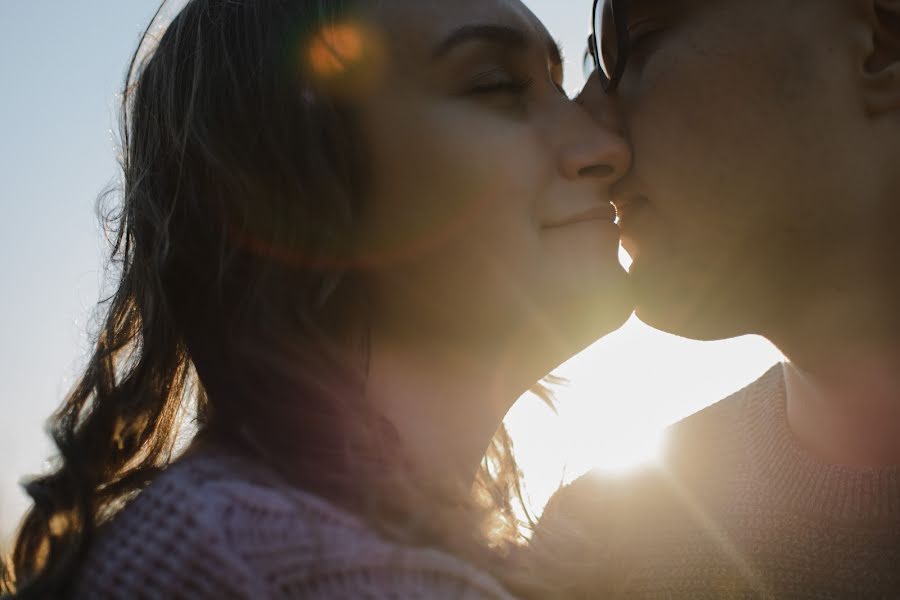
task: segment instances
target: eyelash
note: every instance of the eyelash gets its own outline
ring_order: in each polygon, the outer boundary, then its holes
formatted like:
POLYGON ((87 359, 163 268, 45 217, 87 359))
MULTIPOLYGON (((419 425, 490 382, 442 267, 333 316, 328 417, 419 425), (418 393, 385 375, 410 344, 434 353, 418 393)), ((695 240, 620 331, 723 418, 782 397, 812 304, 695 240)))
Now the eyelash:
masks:
POLYGON ((471 93, 478 95, 485 95, 498 93, 519 95, 528 91, 534 82, 534 78, 529 78, 522 80, 510 80, 487 84, 482 85, 472 88, 471 93))

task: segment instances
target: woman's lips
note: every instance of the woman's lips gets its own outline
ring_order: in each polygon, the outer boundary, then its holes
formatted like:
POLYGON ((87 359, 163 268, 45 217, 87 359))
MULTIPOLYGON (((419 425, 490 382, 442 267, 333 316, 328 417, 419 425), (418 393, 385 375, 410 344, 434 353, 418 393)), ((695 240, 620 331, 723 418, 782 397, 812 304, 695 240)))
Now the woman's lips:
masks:
POLYGON ((586 210, 548 221, 544 223, 543 228, 548 229, 553 229, 586 222, 597 221, 615 224, 616 215, 616 211, 612 204, 603 204, 605 205, 594 206, 586 210))

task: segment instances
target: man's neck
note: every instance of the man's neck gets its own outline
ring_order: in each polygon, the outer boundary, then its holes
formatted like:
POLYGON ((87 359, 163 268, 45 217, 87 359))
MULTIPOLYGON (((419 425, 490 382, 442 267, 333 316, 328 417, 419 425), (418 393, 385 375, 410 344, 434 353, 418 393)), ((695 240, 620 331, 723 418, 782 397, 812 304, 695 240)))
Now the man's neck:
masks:
POLYGON ((832 359, 803 362, 803 357, 791 357, 795 361, 786 365, 787 411, 789 424, 800 442, 825 462, 860 467, 879 467, 900 465, 900 348, 868 347, 845 348, 831 353, 832 359))
POLYGON ((805 293, 789 305, 782 306, 781 317, 772 321, 766 335, 790 360, 786 370, 788 421, 801 442, 826 462, 867 467, 900 465, 900 309, 900 289, 893 289, 894 282, 883 262, 867 256, 855 256, 842 261, 834 258, 828 262, 831 273, 809 273, 797 279, 805 293))

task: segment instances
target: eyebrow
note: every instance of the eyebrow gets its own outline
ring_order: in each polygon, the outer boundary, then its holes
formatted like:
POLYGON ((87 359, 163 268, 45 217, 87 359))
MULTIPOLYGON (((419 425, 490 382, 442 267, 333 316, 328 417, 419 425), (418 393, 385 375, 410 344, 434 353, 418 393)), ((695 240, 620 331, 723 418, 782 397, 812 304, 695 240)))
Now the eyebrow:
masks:
MULTIPOLYGON (((481 24, 483 25, 467 25, 456 30, 436 46, 432 54, 432 60, 438 60, 460 45, 473 42, 485 42, 503 45, 518 50, 527 50, 531 38, 525 32, 512 27, 501 25, 481 24)), ((563 64, 562 52, 558 42, 548 37, 546 41, 547 50, 553 63, 559 65, 563 64)))

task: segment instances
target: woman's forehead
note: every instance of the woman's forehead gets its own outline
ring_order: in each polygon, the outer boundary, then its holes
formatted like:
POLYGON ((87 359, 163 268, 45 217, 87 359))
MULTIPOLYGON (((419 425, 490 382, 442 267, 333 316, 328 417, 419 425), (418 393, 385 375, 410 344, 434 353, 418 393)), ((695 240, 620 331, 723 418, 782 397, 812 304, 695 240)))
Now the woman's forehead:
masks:
POLYGON ((443 0, 382 0, 373 7, 372 16, 387 33, 392 43, 407 52, 429 52, 462 28, 485 25, 496 25, 518 30, 542 44, 552 39, 543 24, 520 0, 454 0, 450 2, 443 0))

